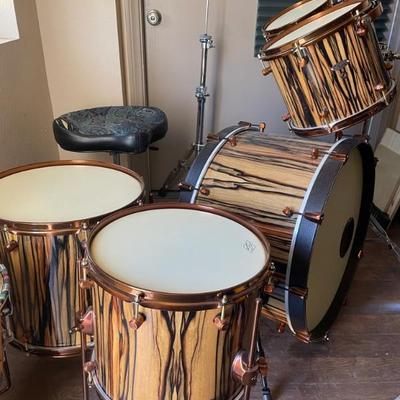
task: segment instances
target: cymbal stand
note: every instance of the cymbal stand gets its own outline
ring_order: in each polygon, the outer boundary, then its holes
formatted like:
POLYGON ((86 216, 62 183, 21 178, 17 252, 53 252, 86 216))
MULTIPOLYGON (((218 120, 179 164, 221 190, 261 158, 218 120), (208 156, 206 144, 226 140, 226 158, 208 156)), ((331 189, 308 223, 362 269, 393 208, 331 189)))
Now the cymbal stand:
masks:
POLYGON ((196 133, 196 137, 195 141, 184 156, 184 158, 179 160, 177 165, 170 173, 159 191, 159 196, 165 196, 172 185, 176 183, 183 173, 183 172, 187 172, 194 158, 198 156, 204 146, 204 125, 206 100, 209 95, 206 84, 207 78, 208 50, 215 47, 214 44, 213 37, 206 32, 208 32, 209 10, 209 4, 210 0, 207 0, 206 4, 205 33, 200 36, 201 52, 201 63, 200 84, 195 91, 195 95, 198 104, 197 111, 196 133))

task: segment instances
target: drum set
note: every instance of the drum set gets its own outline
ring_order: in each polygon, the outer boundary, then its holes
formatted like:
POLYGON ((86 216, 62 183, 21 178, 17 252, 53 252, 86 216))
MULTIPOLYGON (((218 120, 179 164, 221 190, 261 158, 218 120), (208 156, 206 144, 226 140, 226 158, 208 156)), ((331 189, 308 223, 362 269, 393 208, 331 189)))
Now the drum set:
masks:
POLYGON ((264 28, 266 43, 260 54, 264 75, 274 74, 289 112, 285 118, 291 131, 300 137, 265 134, 265 124, 241 123, 209 136, 181 186, 180 203, 143 205, 145 187, 142 178, 129 169, 101 162, 75 161, 44 162, 11 169, 0 174, 0 318, 0 395, 11 386, 6 351, 8 343, 26 352, 51 357, 82 356, 83 398, 88 399, 88 388, 93 385, 102 400, 248 400, 259 375, 263 377, 264 399, 272 399, 267 383, 267 368, 257 328, 261 315, 276 322, 280 332, 287 327, 299 340, 308 343, 325 339, 344 302, 363 249, 373 199, 376 160, 366 134, 347 138, 342 131, 384 109, 395 97, 396 85, 389 72, 396 55, 378 43, 373 22, 382 11, 381 2, 372 0, 325 1, 302 0, 269 21, 264 28), (326 144, 308 136, 335 135, 335 144, 326 144))

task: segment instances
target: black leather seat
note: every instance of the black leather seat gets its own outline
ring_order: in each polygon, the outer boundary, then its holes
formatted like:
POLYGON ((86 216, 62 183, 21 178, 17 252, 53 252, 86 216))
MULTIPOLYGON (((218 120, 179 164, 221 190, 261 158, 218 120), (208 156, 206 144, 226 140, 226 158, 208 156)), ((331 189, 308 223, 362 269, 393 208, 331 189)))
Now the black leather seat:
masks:
POLYGON ((61 116, 53 121, 53 129, 56 141, 63 149, 76 152, 97 152, 105 151, 113 153, 126 153, 137 154, 145 152, 151 144, 161 139, 166 135, 168 128, 167 118, 164 112, 157 108, 132 106, 113 106, 111 107, 102 107, 76 111, 61 116))

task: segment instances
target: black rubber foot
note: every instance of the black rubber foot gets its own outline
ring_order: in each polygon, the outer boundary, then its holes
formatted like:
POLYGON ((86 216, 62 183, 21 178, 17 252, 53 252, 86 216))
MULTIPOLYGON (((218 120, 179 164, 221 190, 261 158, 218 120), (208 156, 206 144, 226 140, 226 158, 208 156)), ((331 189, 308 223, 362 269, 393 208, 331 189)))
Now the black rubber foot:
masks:
POLYGON ((263 393, 263 400, 273 400, 272 397, 272 395, 270 389, 266 389, 266 390, 264 389, 262 393, 263 393))

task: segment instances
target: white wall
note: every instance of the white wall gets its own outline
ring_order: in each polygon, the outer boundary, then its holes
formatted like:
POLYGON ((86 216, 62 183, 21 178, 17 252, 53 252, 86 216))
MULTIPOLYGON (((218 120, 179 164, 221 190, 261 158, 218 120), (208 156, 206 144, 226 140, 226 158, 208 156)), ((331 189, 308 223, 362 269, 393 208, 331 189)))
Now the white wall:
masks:
MULTIPOLYGON (((53 112, 54 117, 75 110, 106 105, 121 105, 123 101, 115 1, 111 0, 36 0, 47 73, 53 112)), ((60 149, 60 158, 101 158, 109 160, 108 155, 73 153, 67 152, 60 149)))
POLYGON ((31 1, 21 0, 16 0, 15 5, 21 40, 0 44, 0 170, 28 163, 41 161, 58 159, 58 153, 51 129, 52 115, 49 93, 46 79, 45 68, 35 3, 31 1))

